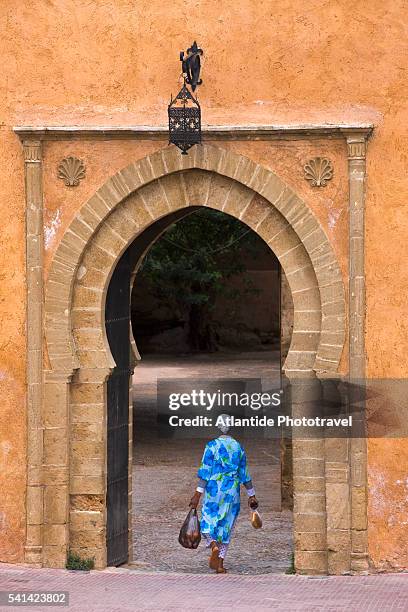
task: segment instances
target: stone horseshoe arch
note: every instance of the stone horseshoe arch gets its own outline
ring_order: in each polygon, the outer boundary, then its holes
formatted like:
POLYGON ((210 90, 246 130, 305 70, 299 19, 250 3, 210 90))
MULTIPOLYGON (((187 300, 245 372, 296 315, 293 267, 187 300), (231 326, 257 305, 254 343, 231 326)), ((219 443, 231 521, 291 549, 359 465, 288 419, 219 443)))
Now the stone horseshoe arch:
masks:
MULTIPOLYGON (((325 233, 309 207, 273 172, 245 157, 214 146, 198 146, 187 156, 183 156, 173 147, 166 148, 129 165, 109 179, 79 211, 67 230, 55 254, 46 283, 45 300, 45 339, 51 368, 45 372, 45 410, 49 409, 57 393, 59 397, 60 436, 65 434, 67 445, 58 476, 62 479, 57 524, 64 527, 64 543, 57 552, 54 545, 44 541, 44 553, 47 558, 47 548, 58 560, 55 564, 63 565, 68 547, 95 557, 97 567, 106 567, 105 529, 106 525, 106 410, 105 383, 114 363, 107 341, 104 322, 105 297, 111 276, 120 257, 136 237, 155 222, 190 206, 207 206, 221 210, 242 220, 265 240, 277 256, 288 279, 294 304, 294 325, 291 344, 284 366, 285 374, 290 377, 312 377, 322 372, 337 373, 346 336, 344 287, 338 263, 325 233)), ((327 571, 327 561, 322 560, 315 573, 327 571)), ((308 559, 303 567, 297 562, 298 570, 310 571, 308 559)), ((314 529, 325 533, 326 525, 324 515, 321 519, 323 527, 314 529)), ((303 498, 299 515, 306 512, 303 498)), ((303 530, 296 525, 296 504, 295 500, 295 531, 303 530)), ((45 464, 49 455, 44 448, 45 464)))
MULTIPOLYGON (((345 303, 343 282, 338 262, 324 231, 308 206, 273 172, 245 157, 213 146, 204 145, 196 148, 190 155, 181 158, 175 148, 164 149, 131 164, 108 180, 80 210, 68 228, 55 254, 47 281, 45 295, 45 336, 52 371, 71 372, 82 365, 78 354, 82 349, 79 337, 72 341, 78 326, 81 299, 86 302, 86 308, 102 306, 97 293, 105 297, 108 281, 116 263, 130 242, 150 224, 178 209, 194 205, 214 207, 239 218, 257 232, 270 246, 278 258, 287 276, 294 300, 295 320, 291 345, 285 365, 285 371, 296 371, 300 360, 295 355, 303 351, 315 354, 305 362, 305 370, 336 372, 345 341, 345 303), (99 254, 101 269, 92 264, 92 255, 99 254), (71 318, 71 307, 75 302, 75 318, 71 318), (302 308, 307 300, 308 308, 302 308)), ((101 327, 101 321, 97 322, 100 313, 94 316, 94 325, 101 327)), ((113 365, 107 355, 106 366, 113 365)))

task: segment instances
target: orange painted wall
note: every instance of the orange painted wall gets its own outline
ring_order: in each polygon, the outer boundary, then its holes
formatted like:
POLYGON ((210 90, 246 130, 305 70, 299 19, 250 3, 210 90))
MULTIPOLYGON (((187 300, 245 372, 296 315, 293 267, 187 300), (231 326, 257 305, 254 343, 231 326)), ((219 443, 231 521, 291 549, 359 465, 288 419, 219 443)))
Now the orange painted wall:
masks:
MULTIPOLYGON (((308 0, 248 0, 215 2, 208 0, 75 0, 2 0, 0 7, 0 45, 2 61, 0 84, 0 147, 2 162, 0 177, 0 331, 0 561, 22 561, 24 526, 25 442, 25 380, 24 193, 21 145, 10 129, 13 125, 132 124, 165 124, 168 95, 177 91, 178 52, 195 38, 207 52, 200 95, 205 122, 226 124, 374 122, 375 134, 369 146, 368 159, 366 248, 367 266, 367 364, 369 376, 406 376, 408 367, 407 242, 408 217, 406 213, 408 144, 406 112, 408 47, 405 29, 408 9, 405 1, 308 0)), ((377 567, 399 567, 408 564, 400 543, 407 540, 406 482, 408 443, 377 440, 369 443, 370 506, 370 552, 377 567), (372 494, 380 481, 384 483, 382 512, 372 494), (389 520, 394 508, 399 506, 404 520, 389 520)), ((47 202, 49 211, 55 203, 47 202)))

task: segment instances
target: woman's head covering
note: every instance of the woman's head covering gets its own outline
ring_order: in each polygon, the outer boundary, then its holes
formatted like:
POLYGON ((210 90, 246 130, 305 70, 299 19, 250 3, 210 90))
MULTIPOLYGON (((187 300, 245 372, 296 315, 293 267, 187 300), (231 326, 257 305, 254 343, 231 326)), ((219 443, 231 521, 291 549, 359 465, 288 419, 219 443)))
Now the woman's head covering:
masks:
POLYGON ((221 414, 218 418, 217 420, 218 422, 217 426, 221 431, 225 435, 229 430, 231 426, 230 424, 231 420, 231 416, 227 414, 221 414))

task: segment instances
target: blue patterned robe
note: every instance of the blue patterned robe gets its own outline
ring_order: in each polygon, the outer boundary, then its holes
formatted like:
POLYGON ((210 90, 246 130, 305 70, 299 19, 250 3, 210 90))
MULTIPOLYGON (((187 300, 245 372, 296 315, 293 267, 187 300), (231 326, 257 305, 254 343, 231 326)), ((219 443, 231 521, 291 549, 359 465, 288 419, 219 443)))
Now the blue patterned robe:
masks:
POLYGON ((229 543, 233 527, 240 510, 240 485, 251 480, 248 470, 245 451, 237 441, 230 436, 214 439, 207 443, 197 477, 207 481, 203 502, 200 525, 202 533, 210 535, 213 540, 222 543, 229 543))

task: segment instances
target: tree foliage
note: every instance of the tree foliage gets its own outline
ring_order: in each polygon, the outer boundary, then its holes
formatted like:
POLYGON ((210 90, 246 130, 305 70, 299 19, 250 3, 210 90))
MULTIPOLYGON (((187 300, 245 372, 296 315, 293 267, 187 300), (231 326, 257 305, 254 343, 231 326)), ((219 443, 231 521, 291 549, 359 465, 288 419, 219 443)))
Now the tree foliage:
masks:
MULTIPOLYGON (((221 295, 230 300, 239 299, 241 292, 229 286, 228 279, 246 270, 241 253, 249 252, 254 256, 265 246, 262 240, 251 230, 240 221, 224 213, 210 209, 198 209, 174 224, 162 235, 150 249, 142 264, 141 272, 148 281, 152 291, 159 300, 170 307, 189 323, 189 339, 192 350, 214 350, 217 346, 212 318, 216 298, 221 295)), ((253 285, 247 280, 244 292, 254 291, 253 285)))

